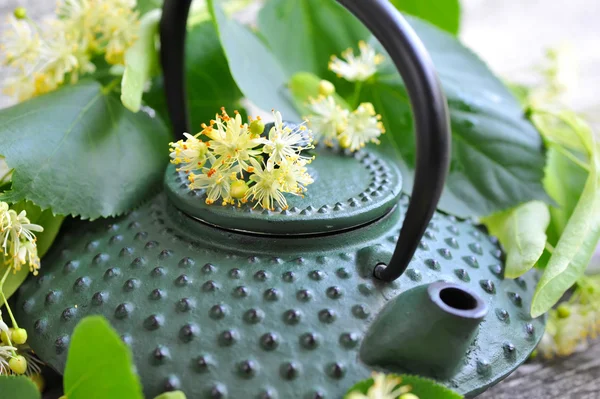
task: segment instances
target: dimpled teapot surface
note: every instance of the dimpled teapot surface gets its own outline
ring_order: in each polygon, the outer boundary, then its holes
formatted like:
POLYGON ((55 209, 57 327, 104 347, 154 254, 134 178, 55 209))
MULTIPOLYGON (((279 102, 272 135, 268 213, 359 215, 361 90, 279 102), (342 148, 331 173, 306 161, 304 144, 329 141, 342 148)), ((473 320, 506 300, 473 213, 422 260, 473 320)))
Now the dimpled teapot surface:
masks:
MULTIPOLYGON (((245 207, 204 207, 203 192, 190 192, 172 166, 166 171, 167 191, 124 218, 78 224, 65 233, 46 260, 40 278, 29 280, 21 291, 20 320, 30 321, 31 344, 41 358, 60 371, 64 370, 70 336, 77 322, 89 314, 104 314, 131 348, 146 393, 149 397, 171 389, 181 389, 191 398, 210 397, 339 398, 357 381, 368 377, 373 369, 400 372, 415 372, 437 378, 462 393, 475 393, 498 380, 527 358, 543 332, 542 322, 528 318, 529 298, 535 285, 532 275, 514 281, 502 279, 502 255, 496 241, 472 224, 437 213, 433 218, 406 273, 391 284, 373 278, 374 265, 391 257, 407 205, 406 197, 390 209, 400 195, 399 170, 382 156, 363 151, 352 157, 321 151, 310 172, 316 176, 315 185, 329 185, 328 196, 297 198, 288 211, 264 212, 245 207), (468 296, 482 300, 488 311, 471 338, 468 317, 457 317, 450 326, 430 311, 431 304, 414 292, 439 280, 458 284, 468 296), (268 221, 279 220, 313 226, 318 235, 280 236, 263 234, 268 221), (197 220, 207 210, 228 215, 247 231, 256 225, 262 234, 240 233, 217 228, 197 220), (460 336, 465 338, 456 365, 435 360, 433 351, 449 352, 455 346, 445 328, 461 328, 460 336), (343 168, 333 168, 332 161, 365 177, 360 187, 322 178, 343 168), (323 234, 327 226, 349 226, 355 209, 369 208, 372 220, 354 229, 323 234), (196 217, 179 211, 174 203, 185 207, 190 198, 197 199, 196 217), (392 312, 380 321, 395 327, 377 327, 378 314, 387 303, 392 312), (386 351, 396 352, 397 362, 377 355, 386 351), (391 333, 393 340, 388 348, 380 348, 391 333), (421 347, 413 342, 415 334, 420 337, 421 347)), ((441 298, 459 311, 465 307, 451 297, 441 298)))

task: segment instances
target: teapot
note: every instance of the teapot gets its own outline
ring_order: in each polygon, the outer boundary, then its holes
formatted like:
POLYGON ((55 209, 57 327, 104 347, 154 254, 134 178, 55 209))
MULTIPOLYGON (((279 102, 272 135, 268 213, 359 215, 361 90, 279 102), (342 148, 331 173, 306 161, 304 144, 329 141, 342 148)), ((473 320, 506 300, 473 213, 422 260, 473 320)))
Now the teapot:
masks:
MULTIPOLYGON (((446 100, 427 50, 399 12, 386 0, 338 0, 369 28, 387 51, 406 84, 415 123, 417 151, 415 180, 410 198, 402 193, 402 177, 395 158, 376 148, 367 148, 350 155, 319 146, 317 159, 308 167, 315 181, 306 196, 290 198, 289 209, 257 210, 249 206, 212 206, 205 204, 204 190, 189 190, 185 176, 172 165, 166 168, 163 191, 124 217, 75 223, 63 232, 47 256, 38 279, 29 279, 20 290, 17 317, 30 333, 29 343, 42 360, 60 372, 64 371, 71 334, 79 319, 92 314, 104 315, 131 349, 147 397, 171 390, 182 390, 191 398, 341 398, 352 385, 375 372, 414 374, 431 378, 470 398, 506 377, 531 354, 543 334, 544 318, 531 319, 528 311, 537 277, 534 271, 512 281, 503 277, 503 253, 497 240, 471 220, 461 220, 436 210, 449 167, 450 131, 446 100)), ((185 30, 191 0, 165 0, 160 28, 162 62, 167 103, 175 136, 189 131, 183 71, 185 30)))

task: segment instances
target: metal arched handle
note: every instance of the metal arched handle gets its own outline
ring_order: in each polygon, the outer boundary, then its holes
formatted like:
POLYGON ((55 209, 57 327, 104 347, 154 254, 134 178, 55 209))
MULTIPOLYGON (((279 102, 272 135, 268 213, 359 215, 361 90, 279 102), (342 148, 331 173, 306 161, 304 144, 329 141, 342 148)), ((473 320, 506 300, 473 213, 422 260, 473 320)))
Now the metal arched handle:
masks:
MULTIPOLYGON (((411 199, 396 247, 389 265, 378 264, 374 270, 375 277, 385 281, 394 281, 405 271, 434 213, 443 189, 449 166, 450 152, 450 127, 446 100, 430 57, 421 41, 399 12, 386 0, 337 0, 365 24, 387 51, 403 79, 410 98, 416 133, 416 169, 411 199)), ((185 92, 184 67, 184 52, 185 28, 191 0, 165 0, 160 28, 161 44, 161 59, 167 104, 175 134, 179 138, 183 133, 189 131, 189 120, 185 92)))

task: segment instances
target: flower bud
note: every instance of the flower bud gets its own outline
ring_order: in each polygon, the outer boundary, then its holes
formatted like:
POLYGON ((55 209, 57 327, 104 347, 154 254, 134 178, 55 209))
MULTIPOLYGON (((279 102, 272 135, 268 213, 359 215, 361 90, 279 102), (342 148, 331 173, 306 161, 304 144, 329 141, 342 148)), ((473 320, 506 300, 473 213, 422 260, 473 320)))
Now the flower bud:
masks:
POLYGON ((260 119, 256 119, 251 122, 249 128, 252 135, 260 135, 263 133, 265 126, 262 120, 260 119))
POLYGON ((15 357, 14 357, 9 360, 9 366, 12 371, 17 375, 21 375, 25 373, 27 369, 27 361, 24 356, 19 355, 15 357))
POLYGON ((11 342, 12 336, 12 329, 8 329, 10 330, 2 330, 0 334, 0 338, 1 342, 7 345, 11 342))
POLYGON ((25 8, 23 7, 19 7, 15 9, 13 13, 14 17, 19 20, 23 20, 23 19, 27 18, 27 12, 25 8))
POLYGON ((321 80, 319 83, 318 90, 320 95, 327 96, 331 95, 336 92, 335 91, 335 86, 330 82, 326 80, 321 80))
POLYGON ((240 199, 243 198, 248 190, 248 187, 245 181, 241 180, 236 180, 231 184, 230 193, 231 197, 236 199, 240 199))
POLYGON ((32 381, 37 387, 39 392, 43 392, 45 388, 45 380, 42 374, 33 374, 30 376, 29 377, 32 381))
POLYGON ((567 303, 561 303, 557 308, 557 314, 559 318, 566 318, 570 316, 571 312, 571 310, 567 303))
POLYGON ((22 328, 18 328, 13 331, 12 335, 12 339, 13 343, 20 345, 25 344, 27 340, 28 336, 27 332, 26 330, 22 328))
POLYGON ((409 392, 410 393, 405 393, 401 395, 400 395, 398 399, 419 399, 419 397, 418 396, 414 394, 409 392))

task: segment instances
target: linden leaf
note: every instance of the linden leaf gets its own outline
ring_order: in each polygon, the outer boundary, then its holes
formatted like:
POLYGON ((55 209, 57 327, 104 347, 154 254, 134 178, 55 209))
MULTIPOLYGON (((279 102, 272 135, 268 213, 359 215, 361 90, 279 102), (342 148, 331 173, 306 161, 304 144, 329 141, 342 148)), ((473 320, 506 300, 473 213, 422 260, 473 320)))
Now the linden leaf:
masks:
POLYGON ((521 205, 513 209, 487 217, 481 220, 487 227, 490 233, 498 237, 507 255, 505 270, 505 278, 516 278, 524 274, 534 266, 542 254, 544 250, 547 239, 545 232, 550 222, 550 214, 547 205, 539 201, 533 201, 521 205))
POLYGON ((99 83, 91 81, 83 81, 78 84, 69 86, 0 111, 0 154, 5 156, 7 164, 14 169, 11 190, 0 195, 0 200, 13 203, 23 200, 30 200, 42 209, 51 209, 56 215, 77 215, 87 219, 119 215, 137 206, 160 187, 168 157, 169 132, 159 118, 154 118, 142 112, 134 114, 124 108, 116 96, 105 93, 99 83))
POLYGON ((586 151, 589 159, 589 173, 582 193, 554 249, 534 294, 531 306, 531 317, 537 317, 548 311, 577 280, 582 276, 590 261, 600 237, 600 145, 595 139, 594 135, 585 123, 570 113, 563 113, 557 116, 569 124, 576 136, 574 139, 579 139, 586 151))
POLYGON ((10 376, 0 375, 0 392, 2 398, 27 399, 39 399, 41 395, 34 382, 30 379, 24 376, 10 376))
POLYGON ((222 45, 225 52, 232 75, 243 93, 259 107, 265 110, 277 109, 286 120, 292 120, 299 119, 299 115, 293 106, 293 101, 286 92, 287 77, 279 62, 261 40, 246 27, 234 20, 228 17, 221 7, 218 1, 208 0, 209 8, 222 45))
POLYGON ((68 354, 66 367, 64 375, 64 394, 70 399, 97 399, 110 398, 143 399, 142 388, 133 366, 131 352, 104 318, 100 316, 89 316, 80 321, 74 330, 68 354))
POLYGON ((125 69, 121 84, 121 100, 124 106, 133 112, 138 112, 140 108, 145 85, 154 70, 158 69, 158 54, 156 50, 156 36, 158 32, 159 22, 162 14, 160 10, 152 10, 143 16, 140 20, 139 39, 125 52, 125 69))
POLYGON ((421 18, 454 35, 457 35, 459 31, 461 16, 460 0, 390 0, 393 5, 399 10, 408 14, 421 18))

